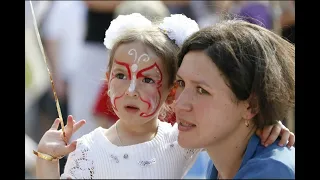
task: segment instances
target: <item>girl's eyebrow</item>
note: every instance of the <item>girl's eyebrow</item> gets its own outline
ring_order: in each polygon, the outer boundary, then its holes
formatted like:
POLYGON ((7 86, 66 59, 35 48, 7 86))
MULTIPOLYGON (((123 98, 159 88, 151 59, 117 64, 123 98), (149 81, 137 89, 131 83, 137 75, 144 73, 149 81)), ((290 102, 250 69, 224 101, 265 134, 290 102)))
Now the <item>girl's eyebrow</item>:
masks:
POLYGON ((115 67, 111 69, 114 71, 126 71, 126 68, 120 65, 116 65, 118 66, 113 66, 115 67))
POLYGON ((154 72, 143 72, 142 74, 145 76, 153 77, 154 76, 158 76, 158 73, 154 72))

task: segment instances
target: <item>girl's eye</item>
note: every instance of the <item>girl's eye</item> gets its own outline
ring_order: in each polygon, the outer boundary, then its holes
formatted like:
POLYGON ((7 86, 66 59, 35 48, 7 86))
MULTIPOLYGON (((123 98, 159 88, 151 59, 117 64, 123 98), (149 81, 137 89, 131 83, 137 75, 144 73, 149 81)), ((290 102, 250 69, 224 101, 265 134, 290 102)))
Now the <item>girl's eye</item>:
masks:
POLYGON ((197 87, 197 92, 200 94, 209 94, 207 91, 200 87, 197 87))
POLYGON ((176 80, 176 83, 178 87, 184 87, 185 85, 184 81, 182 80, 176 80))
POLYGON ((156 82, 152 79, 150 78, 144 78, 142 81, 142 82, 152 84, 156 82))
POLYGON ((122 79, 126 80, 127 78, 123 73, 119 73, 114 76, 118 79, 122 79))

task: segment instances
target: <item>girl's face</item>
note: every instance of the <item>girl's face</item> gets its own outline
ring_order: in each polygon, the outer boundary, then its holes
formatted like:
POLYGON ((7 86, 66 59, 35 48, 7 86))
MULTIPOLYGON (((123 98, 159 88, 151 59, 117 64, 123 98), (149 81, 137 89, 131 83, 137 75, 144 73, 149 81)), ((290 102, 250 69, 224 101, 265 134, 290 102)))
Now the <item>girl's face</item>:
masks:
POLYGON ((202 51, 191 51, 186 54, 180 67, 177 73, 177 80, 178 88, 176 92, 176 97, 175 110, 177 121, 179 124, 179 132, 178 141, 181 146, 187 148, 204 148, 209 146, 216 145, 230 138, 234 138, 234 136, 244 125, 242 117, 247 117, 247 105, 243 102, 235 102, 236 97, 227 85, 221 73, 217 67, 207 55, 202 51))
POLYGON ((158 117, 159 110, 167 97, 169 92, 168 81, 168 76, 163 66, 162 61, 151 49, 138 42, 129 43, 120 45, 116 50, 114 55, 112 68, 110 72, 109 85, 110 92, 109 94, 114 111, 121 120, 126 120, 130 123, 136 124, 142 124, 150 120, 158 117))

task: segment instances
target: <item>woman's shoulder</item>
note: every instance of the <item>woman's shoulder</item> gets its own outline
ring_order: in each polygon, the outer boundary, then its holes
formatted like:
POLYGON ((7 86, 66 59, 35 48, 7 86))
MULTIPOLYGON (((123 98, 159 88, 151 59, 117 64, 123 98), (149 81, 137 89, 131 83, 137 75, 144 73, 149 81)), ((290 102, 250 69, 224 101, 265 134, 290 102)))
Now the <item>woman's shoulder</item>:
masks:
POLYGON ((275 143, 265 148, 258 148, 255 155, 249 160, 243 166, 237 174, 236 178, 291 178, 295 178, 295 147, 290 147, 292 148, 278 146, 277 143, 275 143))

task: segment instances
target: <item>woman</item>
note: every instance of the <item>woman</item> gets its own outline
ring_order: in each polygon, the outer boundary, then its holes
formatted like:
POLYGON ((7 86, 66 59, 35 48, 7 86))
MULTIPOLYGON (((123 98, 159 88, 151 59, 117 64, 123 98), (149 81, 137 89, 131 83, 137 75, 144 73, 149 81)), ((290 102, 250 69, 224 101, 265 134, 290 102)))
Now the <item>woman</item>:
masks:
MULTIPOLYGON (((295 94, 294 90, 295 86, 294 67, 295 47, 274 33, 260 26, 240 20, 227 20, 196 32, 184 42, 179 55, 177 78, 178 87, 176 97, 175 107, 176 119, 179 124, 179 132, 178 143, 185 148, 205 148, 212 160, 208 166, 207 178, 237 179, 244 178, 295 178, 295 149, 284 146, 278 146, 278 140, 271 144, 266 143, 262 145, 258 137, 255 133, 256 129, 277 123, 279 119, 284 119, 294 102, 295 94)), ((291 135, 290 139, 295 137, 291 135)))

